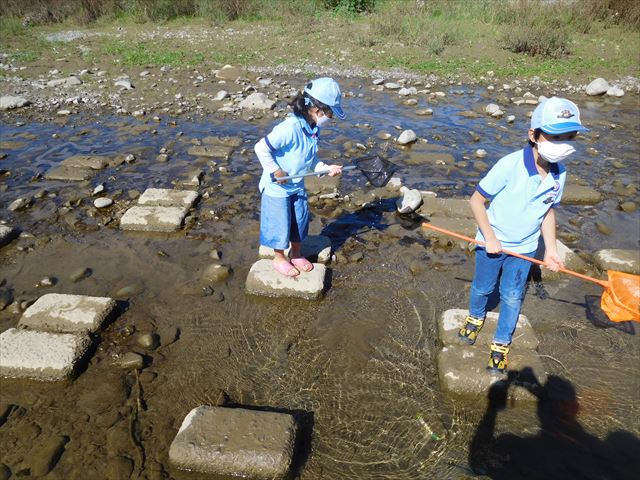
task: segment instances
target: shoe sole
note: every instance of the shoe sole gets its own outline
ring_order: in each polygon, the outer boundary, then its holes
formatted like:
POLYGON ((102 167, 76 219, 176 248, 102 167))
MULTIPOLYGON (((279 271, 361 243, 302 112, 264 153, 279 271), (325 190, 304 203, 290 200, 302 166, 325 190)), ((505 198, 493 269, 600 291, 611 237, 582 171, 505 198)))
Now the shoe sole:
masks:
POLYGON ((469 345, 474 345, 476 341, 477 340, 472 340, 467 337, 464 336, 459 333, 458 332, 458 336, 461 341, 469 345))

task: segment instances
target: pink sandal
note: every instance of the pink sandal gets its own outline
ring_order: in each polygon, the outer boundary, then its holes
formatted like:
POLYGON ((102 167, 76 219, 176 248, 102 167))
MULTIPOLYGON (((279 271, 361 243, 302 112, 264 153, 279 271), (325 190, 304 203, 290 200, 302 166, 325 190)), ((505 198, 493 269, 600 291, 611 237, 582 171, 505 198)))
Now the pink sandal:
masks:
POLYGON ((299 270, 292 265, 292 263, 286 262, 280 262, 272 261, 275 270, 284 275, 288 277, 295 277, 300 274, 299 270))
POLYGON ((291 264, 296 267, 300 270, 305 272, 309 272, 313 270, 314 267, 313 264, 304 257, 297 257, 299 258, 294 258, 290 259, 291 264))

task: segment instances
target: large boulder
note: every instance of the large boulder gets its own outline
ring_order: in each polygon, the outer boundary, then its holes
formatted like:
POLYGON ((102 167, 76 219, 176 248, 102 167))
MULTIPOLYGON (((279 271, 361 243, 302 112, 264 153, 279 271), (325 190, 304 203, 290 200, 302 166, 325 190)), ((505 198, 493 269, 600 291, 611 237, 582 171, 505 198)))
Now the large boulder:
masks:
POLYGON ((259 92, 255 92, 250 95, 239 103, 239 107, 244 109, 263 110, 269 110, 273 108, 275 104, 275 101, 271 100, 263 93, 259 92))
POLYGON ((602 95, 606 93, 610 86, 607 81, 603 78, 597 78, 590 83, 586 88, 586 94, 592 96, 602 95))
POLYGON ((30 104, 31 102, 23 97, 17 96, 2 96, 0 99, 0 110, 5 111, 14 109, 22 107, 30 104))

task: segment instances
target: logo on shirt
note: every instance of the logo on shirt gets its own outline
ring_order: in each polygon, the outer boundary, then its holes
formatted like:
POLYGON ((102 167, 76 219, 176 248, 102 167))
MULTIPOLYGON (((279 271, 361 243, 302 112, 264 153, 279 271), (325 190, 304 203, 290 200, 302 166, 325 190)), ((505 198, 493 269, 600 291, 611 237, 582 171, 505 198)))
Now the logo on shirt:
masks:
POLYGON ((553 202, 555 198, 555 196, 549 196, 542 202, 545 204, 549 204, 553 202))
POLYGON ((560 183, 557 181, 555 181, 553 188, 554 193, 555 192, 558 192, 560 188, 560 183))
POLYGON ((567 119, 571 118, 575 116, 570 110, 567 109, 560 111, 556 118, 562 118, 567 119))

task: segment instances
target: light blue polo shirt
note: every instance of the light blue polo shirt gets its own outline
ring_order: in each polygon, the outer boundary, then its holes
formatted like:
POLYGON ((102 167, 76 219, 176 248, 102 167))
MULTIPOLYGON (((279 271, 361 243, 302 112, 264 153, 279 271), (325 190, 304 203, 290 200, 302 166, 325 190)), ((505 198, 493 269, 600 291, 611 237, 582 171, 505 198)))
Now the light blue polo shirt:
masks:
MULTIPOLYGON (((318 160, 317 155, 318 127, 311 128, 304 118, 291 114, 277 126, 264 138, 278 166, 290 175, 304 174, 313 171, 318 160)), ((285 197, 305 192, 304 178, 290 180, 285 184, 272 183, 271 175, 264 170, 259 185, 259 191, 273 197, 285 197)))
MULTIPOLYGON (((487 211, 489 222, 502 246, 517 253, 534 252, 537 248, 541 224, 546 213, 560 202, 566 177, 566 170, 562 164, 550 164, 550 171, 543 180, 536 168, 532 147, 526 147, 525 149, 509 154, 498 161, 476 187, 477 191, 491 201, 487 211)), ((479 228, 475 239, 485 241, 479 228)))

